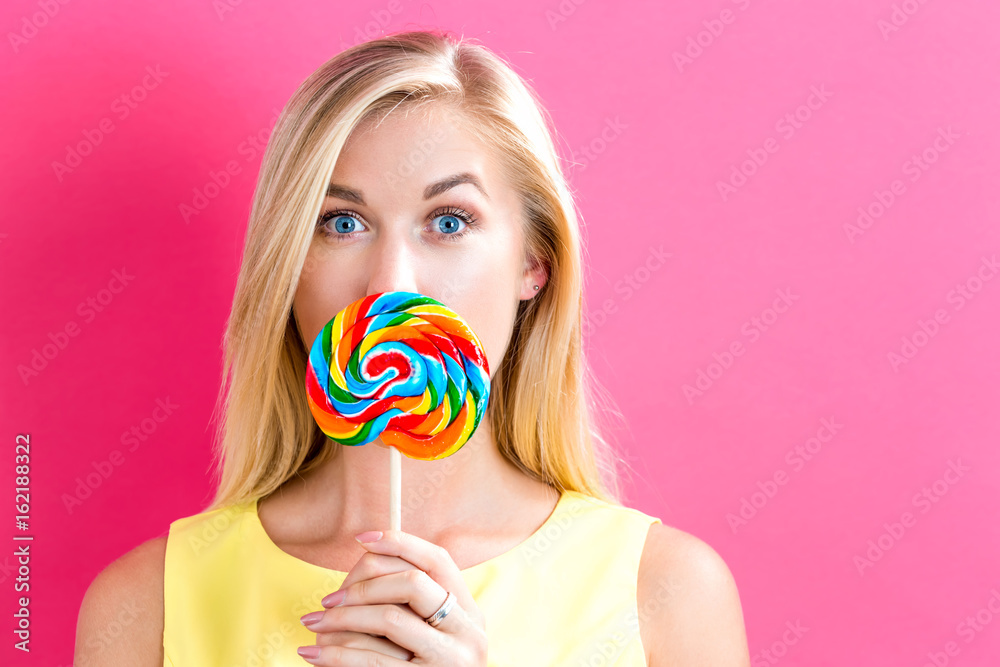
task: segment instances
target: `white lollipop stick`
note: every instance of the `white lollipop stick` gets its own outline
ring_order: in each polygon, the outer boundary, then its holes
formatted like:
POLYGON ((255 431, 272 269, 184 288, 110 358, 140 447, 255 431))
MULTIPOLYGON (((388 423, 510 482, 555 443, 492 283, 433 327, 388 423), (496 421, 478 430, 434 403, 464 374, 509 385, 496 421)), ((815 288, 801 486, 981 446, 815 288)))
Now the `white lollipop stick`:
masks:
POLYGON ((389 445, 390 453, 390 473, 389 477, 390 483, 390 529, 395 530, 401 530, 401 453, 394 447, 389 445))

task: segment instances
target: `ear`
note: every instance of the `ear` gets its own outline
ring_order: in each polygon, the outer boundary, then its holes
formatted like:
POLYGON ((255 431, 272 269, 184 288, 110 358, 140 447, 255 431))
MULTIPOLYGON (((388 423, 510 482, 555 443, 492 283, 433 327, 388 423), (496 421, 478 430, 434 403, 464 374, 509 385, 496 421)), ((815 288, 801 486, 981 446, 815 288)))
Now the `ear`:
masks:
POLYGON ((520 300, 527 300, 535 297, 544 287, 548 280, 549 272, 547 265, 536 258, 531 258, 525 265, 519 297, 520 300), (536 284, 538 287, 537 291, 535 288, 536 284))

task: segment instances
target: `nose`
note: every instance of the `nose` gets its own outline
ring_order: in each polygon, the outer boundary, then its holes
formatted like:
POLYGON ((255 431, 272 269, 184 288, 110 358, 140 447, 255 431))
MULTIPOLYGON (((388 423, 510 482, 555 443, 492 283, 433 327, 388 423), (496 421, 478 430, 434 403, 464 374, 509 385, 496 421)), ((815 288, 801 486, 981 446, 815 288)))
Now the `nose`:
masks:
POLYGON ((375 242, 371 259, 368 289, 368 295, 392 291, 420 292, 417 277, 418 261, 408 240, 402 233, 387 231, 375 242))

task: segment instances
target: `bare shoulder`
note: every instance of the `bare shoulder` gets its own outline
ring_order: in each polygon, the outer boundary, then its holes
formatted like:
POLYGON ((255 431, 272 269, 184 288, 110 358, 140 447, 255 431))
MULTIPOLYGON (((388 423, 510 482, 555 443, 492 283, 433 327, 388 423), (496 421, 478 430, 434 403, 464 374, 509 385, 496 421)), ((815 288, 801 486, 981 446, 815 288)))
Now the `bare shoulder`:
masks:
POLYGON ((722 557, 708 544, 685 531, 659 523, 650 526, 640 561, 637 596, 641 636, 650 667, 671 667, 696 664, 735 667, 749 667, 750 660, 741 603, 734 577, 722 557))
POLYGON ((78 616, 74 657, 74 665, 126 665, 140 667, 162 667, 164 662, 162 646, 164 560, 167 538, 166 534, 142 543, 112 562, 93 579, 84 596, 78 616))

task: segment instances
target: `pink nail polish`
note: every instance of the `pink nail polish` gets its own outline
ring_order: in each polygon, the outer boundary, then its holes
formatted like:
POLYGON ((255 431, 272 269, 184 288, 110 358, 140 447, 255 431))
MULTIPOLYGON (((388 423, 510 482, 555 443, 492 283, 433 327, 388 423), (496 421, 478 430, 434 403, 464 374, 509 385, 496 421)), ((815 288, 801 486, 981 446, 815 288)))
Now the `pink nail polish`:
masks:
POLYGON ((344 600, 346 594, 346 590, 339 590, 325 597, 321 602, 323 606, 328 608, 340 605, 344 600))
POLYGON ((355 536, 356 540, 362 543, 369 543, 377 541, 382 537, 383 533, 380 531, 366 531, 355 536))
POLYGON ((315 645, 308 646, 299 647, 297 651, 299 655, 305 658, 309 658, 314 659, 320 657, 320 647, 315 645))
POLYGON ((299 619, 303 624, 308 625, 317 622, 323 618, 324 612, 322 611, 316 611, 304 615, 299 619))

